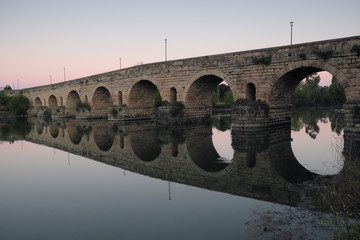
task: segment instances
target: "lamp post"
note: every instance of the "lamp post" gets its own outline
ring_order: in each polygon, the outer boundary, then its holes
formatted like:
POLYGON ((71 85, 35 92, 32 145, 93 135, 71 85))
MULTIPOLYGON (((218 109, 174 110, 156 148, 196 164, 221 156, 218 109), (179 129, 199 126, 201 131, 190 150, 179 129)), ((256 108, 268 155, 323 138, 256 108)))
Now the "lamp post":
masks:
POLYGON ((291 30, 291 46, 292 44, 292 38, 293 26, 294 22, 290 22, 291 30))
POLYGON ((167 61, 167 39, 165 39, 165 61, 167 61))

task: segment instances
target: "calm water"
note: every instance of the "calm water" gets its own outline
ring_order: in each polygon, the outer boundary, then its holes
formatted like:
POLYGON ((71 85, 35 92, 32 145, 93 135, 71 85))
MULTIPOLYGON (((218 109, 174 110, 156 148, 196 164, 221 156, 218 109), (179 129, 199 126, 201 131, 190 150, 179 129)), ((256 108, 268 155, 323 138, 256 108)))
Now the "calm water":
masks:
POLYGON ((88 122, 71 120, 49 121, 34 119, 27 121, 1 121, 0 164, 0 239, 262 239, 267 238, 304 239, 326 239, 332 235, 316 223, 316 219, 310 211, 299 209, 301 183, 315 174, 335 174, 341 171, 342 162, 341 151, 343 147, 341 118, 328 111, 305 111, 294 113, 292 126, 258 131, 232 129, 229 116, 214 116, 212 123, 178 128, 157 127, 149 123, 119 125, 101 121, 88 122))

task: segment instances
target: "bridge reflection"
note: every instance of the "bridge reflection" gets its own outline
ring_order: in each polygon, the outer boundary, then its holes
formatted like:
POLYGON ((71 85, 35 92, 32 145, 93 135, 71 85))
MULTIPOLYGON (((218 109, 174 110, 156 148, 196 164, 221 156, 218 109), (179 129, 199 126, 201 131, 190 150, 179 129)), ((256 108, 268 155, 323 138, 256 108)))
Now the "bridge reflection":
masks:
MULTIPOLYGON (((232 161, 221 158, 215 148, 212 139, 212 123, 197 125, 157 127, 151 122, 119 124, 121 123, 111 124, 107 121, 81 121, 73 119, 45 120, 37 119, 29 119, 30 123, 29 132, 25 135, 25 140, 52 147, 127 170, 152 177, 221 192, 294 206, 298 205, 300 198, 301 182, 311 179, 314 175, 297 162, 291 148, 291 132, 290 125, 258 131, 249 131, 239 128, 233 128, 231 136, 234 153, 232 161)), ((230 126, 219 126, 225 129, 230 126)))
MULTIPOLYGON (((216 191, 294 206, 298 204, 300 200, 301 183, 312 179, 316 175, 303 167, 297 160, 292 150, 291 143, 291 125, 284 125, 273 128, 264 128, 259 131, 232 127, 231 132, 232 147, 234 151, 232 159, 222 159, 214 146, 212 138, 212 127, 215 126, 219 129, 225 130, 231 127, 230 121, 221 121, 215 119, 212 124, 208 123, 182 126, 163 126, 159 127, 150 122, 134 123, 110 123, 106 120, 90 121, 81 121, 73 119, 44 120, 43 118, 34 118, 23 122, 11 121, 6 124, 1 124, 1 139, 6 138, 10 140, 22 139, 62 150, 120 168, 159 179, 190 185, 216 191), (17 126, 13 130, 11 126, 17 126)), ((358 138, 358 134, 345 129, 344 155, 348 157, 353 148, 346 146, 358 138)))

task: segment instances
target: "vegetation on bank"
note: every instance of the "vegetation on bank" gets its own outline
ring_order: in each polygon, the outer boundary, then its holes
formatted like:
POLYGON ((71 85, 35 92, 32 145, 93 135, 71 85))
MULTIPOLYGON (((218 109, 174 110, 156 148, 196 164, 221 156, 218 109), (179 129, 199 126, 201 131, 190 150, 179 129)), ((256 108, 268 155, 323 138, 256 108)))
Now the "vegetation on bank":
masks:
POLYGON ((344 104, 346 100, 345 93, 344 89, 335 77, 332 78, 331 86, 319 86, 320 81, 320 77, 318 74, 314 74, 307 77, 304 81, 300 82, 293 93, 292 98, 292 103, 295 107, 316 106, 321 106, 340 105, 344 104))
POLYGON ((230 107, 234 100, 232 92, 229 86, 224 84, 220 84, 217 89, 213 92, 212 99, 212 106, 215 108, 219 108, 230 107))
POLYGON ((16 140, 24 139, 30 132, 31 130, 31 124, 26 120, 28 119, 20 118, 15 118, 13 119, 0 119, 0 141, 8 141, 12 143, 16 140))
MULTIPOLYGON (((360 239, 360 164, 359 153, 355 151, 349 154, 352 154, 346 157, 342 171, 338 174, 330 178, 320 178, 316 180, 319 186, 317 193, 317 204, 321 207, 323 211, 330 213, 330 217, 328 218, 321 219, 321 221, 333 227, 334 235, 334 239, 360 239)), ((342 147, 337 150, 342 152, 342 147)))
MULTIPOLYGON (((4 113, 12 113, 18 116, 22 115, 26 115, 28 109, 30 105, 30 103, 27 97, 23 95, 19 95, 8 97, 4 91, 0 91, 0 111, 4 113)), ((3 89, 7 90, 11 90, 11 86, 7 86, 3 89)))

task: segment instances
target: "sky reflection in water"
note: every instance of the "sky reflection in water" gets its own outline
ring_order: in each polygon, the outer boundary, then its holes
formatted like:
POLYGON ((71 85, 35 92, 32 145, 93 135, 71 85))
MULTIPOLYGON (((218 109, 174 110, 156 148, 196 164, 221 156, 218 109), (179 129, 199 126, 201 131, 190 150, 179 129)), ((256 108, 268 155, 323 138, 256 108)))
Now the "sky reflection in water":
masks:
MULTIPOLYGON (((287 212, 290 207, 273 203, 209 190, 153 178, 125 170, 57 149, 21 140, 13 143, 5 142, 0 143, 1 158, 0 163, 0 239, 235 239, 244 239, 248 237, 261 239, 258 234, 258 229, 250 228, 245 223, 257 217, 257 210, 275 209, 287 212)), ((327 174, 336 172, 326 172, 319 161, 305 161, 310 149, 318 150, 323 159, 329 159, 328 151, 314 146, 314 142, 329 140, 331 133, 329 124, 318 124, 320 132, 313 141, 303 128, 300 132, 292 131, 292 147, 297 158, 308 169, 327 174)), ((220 130, 214 127, 212 138, 214 146, 221 157, 232 159, 235 151, 231 146, 231 131, 226 123, 221 125, 220 130)), ((318 145, 329 145, 327 141, 318 145)), ((328 235, 320 232, 319 236, 328 235)), ((311 156, 319 156, 313 152, 311 156)))

